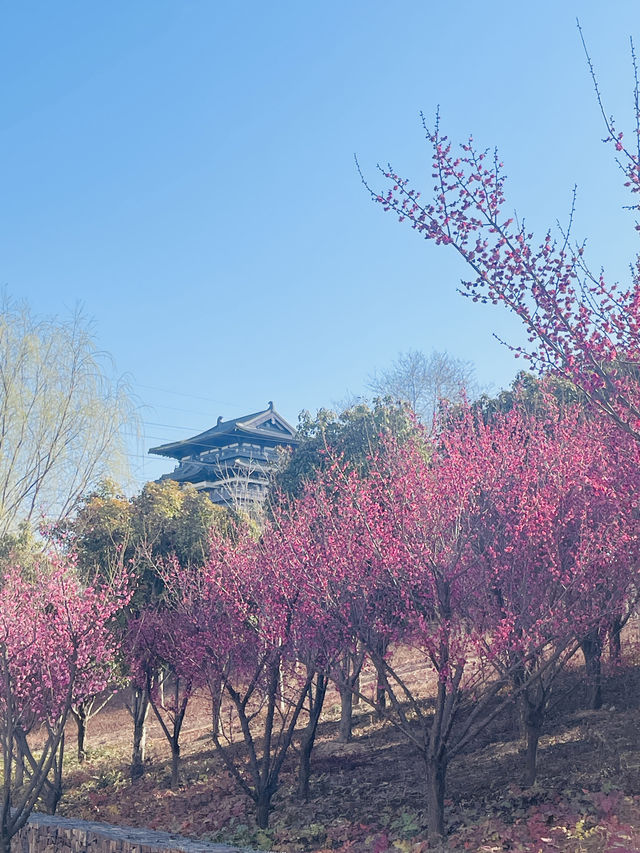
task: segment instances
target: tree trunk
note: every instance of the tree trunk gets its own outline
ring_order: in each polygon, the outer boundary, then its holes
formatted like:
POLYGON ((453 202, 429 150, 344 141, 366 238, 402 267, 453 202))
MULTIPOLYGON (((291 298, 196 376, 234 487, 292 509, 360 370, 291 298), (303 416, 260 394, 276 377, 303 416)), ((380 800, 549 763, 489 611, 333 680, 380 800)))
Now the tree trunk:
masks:
POLYGON ((441 841, 445 835, 444 800, 447 762, 445 757, 438 759, 426 759, 426 792, 427 806, 428 838, 433 841, 441 841))
POLYGON ((519 739, 525 741, 527 732, 526 725, 527 704, 523 694, 520 694, 515 700, 513 708, 513 728, 519 739))
POLYGON ((339 686, 341 705, 341 713, 339 726, 338 739, 339 743, 347 743, 351 741, 352 735, 353 713, 353 693, 348 686, 339 686))
POLYGON ((269 818, 271 794, 267 792, 261 792, 256 802, 256 820, 257 824, 260 829, 268 829, 269 818))
POLYGON ((309 721, 302 734, 300 749, 300 757, 297 792, 298 797, 307 802, 309 795, 309 786, 311 767, 311 755, 315 739, 319 719, 325 697, 328 679, 325 675, 317 674, 315 692, 310 687, 310 714, 309 721))
POLYGON ((384 716, 384 709, 386 708, 387 700, 386 690, 380 678, 378 678, 376 682, 375 695, 375 703, 377 711, 377 715, 378 719, 382 719, 384 716))
MULTIPOLYGON (((0 816, 0 853, 11 853, 11 836, 9 830, 8 824, 10 820, 10 815, 9 810, 10 804, 10 800, 5 800, 6 810, 2 808, 0 816)), ((5 777, 5 784, 7 780, 5 777)))
POLYGON ((354 682, 353 689, 353 706, 359 706, 362 700, 360 695, 360 671, 358 674, 354 682))
MULTIPOLYGON (((384 718, 384 709, 386 708, 387 700, 386 691, 378 668, 376 677, 375 690, 373 698, 377 711, 378 720, 384 718)), ((379 637, 376 642, 376 656, 379 656, 380 662, 384 659, 388 646, 388 642, 384 639, 379 637)))
POLYGON ((85 744, 87 725, 87 718, 86 711, 82 704, 71 709, 72 714, 75 720, 77 727, 77 757, 79 763, 83 763, 86 758, 85 744))
POLYGON ((211 680, 209 686, 212 704, 212 732, 217 735, 220 734, 221 714, 222 699, 223 693, 222 680, 219 678, 211 680))
POLYGON ((527 726, 527 732, 526 755, 525 764, 524 787, 532 786, 535 782, 537 770, 537 751, 540 733, 539 729, 534 726, 527 726))
POLYGON ((609 659, 618 663, 621 661, 621 618, 616 618, 612 623, 608 630, 609 650, 609 659))
POLYGON ((62 770, 64 751, 64 733, 61 737, 56 756, 52 766, 52 779, 45 779, 41 790, 40 799, 47 814, 55 815, 60 800, 62 795, 62 770))
POLYGON ((526 737, 526 726, 525 722, 527 709, 526 692, 520 690, 526 679, 526 675, 524 665, 520 662, 513 666, 512 673, 513 692, 516 697, 513 707, 513 729, 523 741, 526 737))
POLYGON ((134 724, 134 728, 132 758, 130 769, 130 777, 133 782, 144 774, 144 765, 146 749, 146 724, 149 707, 149 699, 146 689, 134 688, 134 694, 131 708, 134 724))
POLYGON ((311 755, 315 732, 312 735, 307 728, 303 733, 300 748, 300 756, 298 776, 297 794, 298 798, 307 802, 309 797, 309 788, 311 768, 311 755))
POLYGON ((537 752, 542 726, 543 715, 541 706, 528 708, 525 722, 526 726, 526 747, 525 770, 523 783, 525 787, 532 786, 535 782, 537 770, 537 752))
POLYGON ((171 771, 171 789, 176 791, 179 786, 179 772, 180 750, 180 746, 177 740, 171 743, 171 756, 172 760, 171 771))
POLYGON ((596 710, 602 707, 602 676, 601 671, 602 639, 598 631, 594 631, 581 640, 581 647, 585 661, 585 667, 587 678, 587 704, 590 709, 596 710))
POLYGON ((16 739, 15 744, 16 749, 15 754, 15 766, 14 785, 16 790, 20 790, 24 784, 25 768, 25 757, 19 739, 16 739))

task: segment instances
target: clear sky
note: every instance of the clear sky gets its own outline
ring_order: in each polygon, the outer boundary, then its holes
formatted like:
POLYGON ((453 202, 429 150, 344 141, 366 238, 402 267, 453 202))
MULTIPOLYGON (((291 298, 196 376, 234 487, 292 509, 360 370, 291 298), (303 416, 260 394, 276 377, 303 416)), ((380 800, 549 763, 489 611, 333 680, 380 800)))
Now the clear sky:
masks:
POLYGON ((376 185, 376 163, 388 161, 426 190, 431 186, 429 155, 419 121, 420 109, 431 117, 439 103, 443 129, 456 141, 472 133, 479 144, 498 145, 510 179, 509 202, 537 233, 568 215, 573 184, 579 184, 575 236, 588 236, 592 263, 623 279, 636 246, 632 220, 621 208, 626 199, 604 135, 575 24, 579 14, 609 111, 631 132, 632 84, 629 35, 640 37, 638 0, 522 3, 353 0, 219 2, 215 0, 24 1, 0 4, 0 284, 43 314, 68 314, 79 302, 94 321, 97 340, 132 381, 146 434, 132 456, 139 483, 172 469, 171 461, 144 459, 144 449, 210 428, 218 416, 231 417, 262 409, 269 399, 294 424, 301 408, 313 410, 364 390, 368 377, 408 349, 441 350, 475 363, 479 382, 496 390, 510 383, 519 365, 491 334, 520 342, 519 324, 498 309, 471 304, 454 292, 464 269, 449 250, 432 246, 370 202, 354 168, 353 154, 376 185))

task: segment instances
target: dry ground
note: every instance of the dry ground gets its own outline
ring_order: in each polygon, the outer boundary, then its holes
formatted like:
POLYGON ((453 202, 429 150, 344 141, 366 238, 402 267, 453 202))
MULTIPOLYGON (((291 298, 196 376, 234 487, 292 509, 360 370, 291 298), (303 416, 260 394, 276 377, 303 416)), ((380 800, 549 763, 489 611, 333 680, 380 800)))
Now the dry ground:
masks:
MULTIPOLYGON (((337 744, 338 698, 332 693, 322 721, 313 758, 310 802, 301 804, 295 797, 295 751, 285 768, 268 832, 256 829, 251 805, 240 792, 214 752, 210 731, 210 706, 205 696, 196 696, 188 712, 182 742, 182 787, 176 792, 169 791, 170 751, 156 721, 150 718, 147 775, 133 784, 128 779, 132 722, 121 701, 108 706, 89 726, 89 761, 79 766, 73 756, 73 727, 69 731, 65 790, 59 814, 178 832, 189 836, 281 851, 401 851, 417 853, 427 850, 420 761, 391 725, 377 721, 369 711, 357 709, 353 743, 337 744)), ((607 677, 603 711, 583 711, 584 690, 579 686, 558 705, 544 732, 539 757, 539 781, 533 789, 521 789, 522 753, 512 720, 506 717, 449 768, 447 812, 449 835, 446 849, 480 851, 522 850, 547 852, 556 850, 613 853, 640 851, 640 667, 627 665, 607 677)), ((577 671, 567 677, 576 681, 577 671)))

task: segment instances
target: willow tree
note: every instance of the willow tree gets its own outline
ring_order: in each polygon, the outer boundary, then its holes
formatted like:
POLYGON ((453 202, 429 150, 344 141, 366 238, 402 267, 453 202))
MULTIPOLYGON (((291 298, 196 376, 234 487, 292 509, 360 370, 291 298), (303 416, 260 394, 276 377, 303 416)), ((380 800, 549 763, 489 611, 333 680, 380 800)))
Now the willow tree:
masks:
POLYGON ((68 319, 37 317, 26 303, 18 303, 6 297, 0 303, 0 538, 13 533, 22 525, 44 516, 58 522, 70 514, 83 494, 124 462, 123 427, 135 420, 134 409, 126 382, 113 376, 108 358, 99 351, 86 318, 78 311, 68 319))

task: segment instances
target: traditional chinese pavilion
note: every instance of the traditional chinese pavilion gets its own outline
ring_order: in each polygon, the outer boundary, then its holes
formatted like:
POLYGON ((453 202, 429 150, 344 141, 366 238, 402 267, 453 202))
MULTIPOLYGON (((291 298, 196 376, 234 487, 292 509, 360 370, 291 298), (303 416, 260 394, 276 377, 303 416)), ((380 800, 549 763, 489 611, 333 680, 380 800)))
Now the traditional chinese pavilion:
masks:
POLYGON ((269 475, 277 461, 279 448, 293 447, 298 444, 295 430, 273 407, 270 401, 267 409, 250 415, 225 421, 220 417, 213 428, 187 439, 151 448, 148 453, 178 459, 178 465, 173 472, 162 476, 160 480, 170 479, 182 483, 191 483, 200 491, 206 491, 214 503, 226 506, 260 502, 266 494, 269 475))

